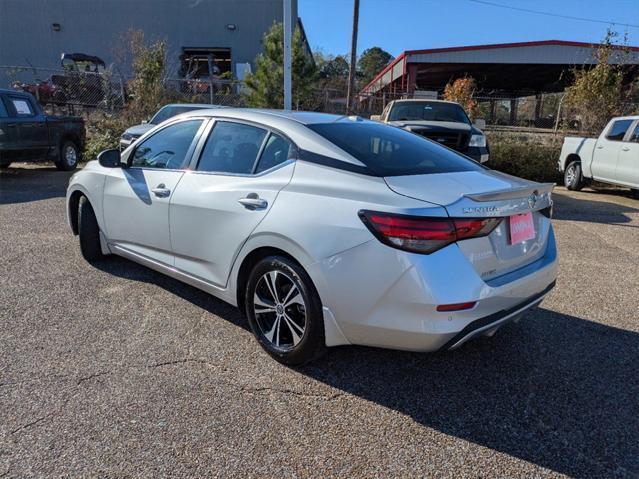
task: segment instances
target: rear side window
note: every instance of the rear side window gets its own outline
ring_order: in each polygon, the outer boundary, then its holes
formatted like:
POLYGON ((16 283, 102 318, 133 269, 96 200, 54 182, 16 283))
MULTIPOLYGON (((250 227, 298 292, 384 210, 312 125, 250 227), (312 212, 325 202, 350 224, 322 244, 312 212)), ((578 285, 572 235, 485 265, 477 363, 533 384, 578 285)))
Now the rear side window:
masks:
POLYGON ((28 100, 20 98, 11 98, 11 101, 17 116, 33 116, 34 114, 33 109, 28 100))
POLYGON ((186 156, 198 130, 202 124, 203 120, 198 119, 178 122, 164 128, 145 140, 136 147, 131 162, 131 166, 135 167, 169 169, 182 169, 185 165, 186 156))
POLYGON ((633 122, 633 120, 616 120, 613 124, 606 136, 607 139, 613 141, 622 141, 628 129, 633 122))
POLYGON ((281 136, 275 133, 271 133, 261 155, 257 166, 256 173, 268 170, 286 161, 292 157, 293 149, 291 143, 281 136))
POLYGON ((263 142, 267 134, 266 130, 249 125, 233 122, 217 121, 206 143, 197 167, 197 171, 242 174, 251 174, 253 170, 263 142))
POLYGON ((477 163, 455 152, 422 137, 399 128, 375 122, 342 122, 306 125, 311 129, 362 162, 374 176, 393 176, 471 171, 481 171, 485 169, 477 163))

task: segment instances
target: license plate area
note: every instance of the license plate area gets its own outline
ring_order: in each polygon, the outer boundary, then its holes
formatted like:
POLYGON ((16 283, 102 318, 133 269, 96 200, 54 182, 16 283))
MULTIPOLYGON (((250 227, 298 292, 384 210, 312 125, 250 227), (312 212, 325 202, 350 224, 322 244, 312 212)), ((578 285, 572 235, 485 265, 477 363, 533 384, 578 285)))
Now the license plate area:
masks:
POLYGON ((510 244, 515 245, 530 239, 534 239, 536 235, 532 212, 522 214, 514 215, 509 217, 509 222, 510 244))

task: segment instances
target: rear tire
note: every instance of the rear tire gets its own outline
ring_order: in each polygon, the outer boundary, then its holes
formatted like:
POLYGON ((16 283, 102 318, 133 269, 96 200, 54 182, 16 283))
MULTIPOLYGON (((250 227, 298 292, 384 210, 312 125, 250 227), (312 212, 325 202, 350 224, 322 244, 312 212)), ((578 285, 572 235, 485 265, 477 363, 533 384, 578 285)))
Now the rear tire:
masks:
POLYGON ((631 197, 636 198, 634 199, 639 199, 639 189, 631 189, 631 197))
POLYGON ((57 169, 63 171, 70 171, 74 170, 77 166, 79 162, 80 158, 80 152, 78 147, 75 142, 71 141, 64 141, 60 148, 59 157, 55 164, 57 169))
POLYGON ((580 162, 572 161, 566 168, 564 175, 564 183, 567 189, 573 191, 579 191, 584 187, 586 183, 583 177, 580 162))
POLYGON ((269 256, 256 264, 249 276, 245 298, 245 310, 253 333, 261 346, 277 361, 290 366, 301 365, 321 356, 326 351, 323 315, 321 300, 310 278, 301 266, 286 257, 278 256, 269 256))
POLYGON ((80 247, 82 255, 87 261, 91 263, 99 261, 104 258, 101 247, 99 226, 93 209, 87 198, 82 196, 79 201, 78 226, 80 247))

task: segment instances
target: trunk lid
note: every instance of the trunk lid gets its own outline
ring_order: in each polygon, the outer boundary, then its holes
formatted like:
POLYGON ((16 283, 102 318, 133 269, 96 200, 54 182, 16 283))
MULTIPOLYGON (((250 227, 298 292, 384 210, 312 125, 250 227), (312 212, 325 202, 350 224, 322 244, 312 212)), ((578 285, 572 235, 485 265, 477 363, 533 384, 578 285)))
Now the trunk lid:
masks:
POLYGON ((537 183, 490 170, 435 174, 388 177, 384 178, 390 189, 401 195, 440 205, 446 209, 451 218, 479 218, 498 217, 504 219, 488 236, 461 240, 456 243, 483 280, 490 280, 532 263, 544 255, 550 228, 550 219, 541 212, 552 206, 551 192, 554 185, 537 183), (510 216, 531 213, 535 234, 533 238, 512 245, 510 234, 510 216))

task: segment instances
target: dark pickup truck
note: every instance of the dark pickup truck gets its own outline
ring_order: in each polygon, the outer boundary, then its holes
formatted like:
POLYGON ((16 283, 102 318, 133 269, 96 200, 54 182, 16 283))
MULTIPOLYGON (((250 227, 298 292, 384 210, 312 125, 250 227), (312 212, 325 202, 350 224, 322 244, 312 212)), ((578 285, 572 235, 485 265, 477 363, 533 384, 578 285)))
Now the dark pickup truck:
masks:
POLYGON ((67 171, 75 169, 80 159, 84 147, 85 135, 84 119, 77 117, 55 117, 45 115, 42 109, 36 100, 31 94, 12 90, 0 89, 0 168, 7 168, 12 162, 23 161, 53 161, 58 169, 67 171))

